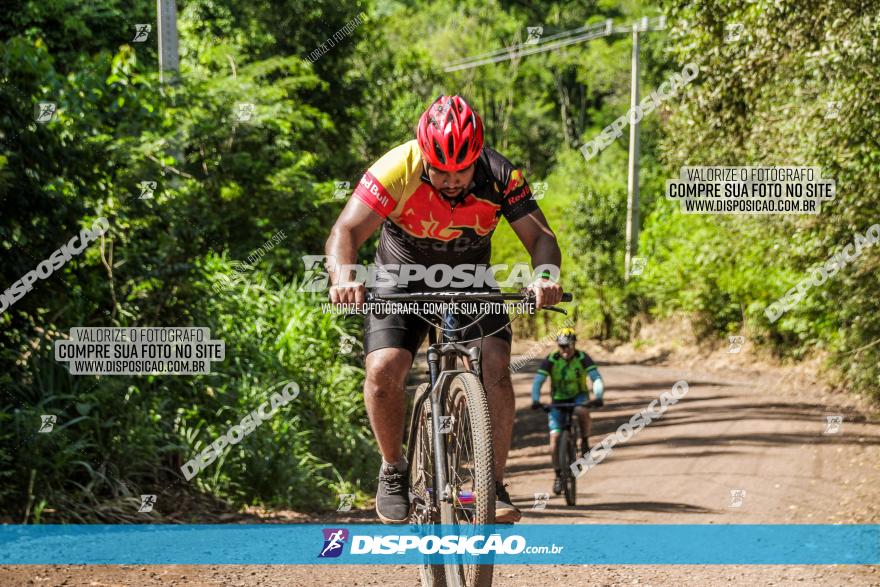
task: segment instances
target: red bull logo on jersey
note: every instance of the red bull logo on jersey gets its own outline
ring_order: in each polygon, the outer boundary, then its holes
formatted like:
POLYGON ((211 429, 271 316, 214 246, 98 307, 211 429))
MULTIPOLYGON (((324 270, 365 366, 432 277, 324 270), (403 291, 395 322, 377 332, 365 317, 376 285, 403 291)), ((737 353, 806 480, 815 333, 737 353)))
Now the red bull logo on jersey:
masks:
POLYGON ((448 241, 461 237, 464 229, 474 230, 479 236, 489 235, 497 226, 500 204, 494 204, 470 194, 459 204, 453 208, 435 189, 427 185, 422 185, 405 201, 398 217, 394 219, 397 225, 414 237, 448 241))
POLYGON ((514 190, 522 187, 525 181, 522 171, 518 169, 514 169, 510 175, 510 179, 506 188, 505 193, 509 193, 514 190))
POLYGON ((383 209, 388 209, 393 206, 387 191, 376 179, 371 173, 367 172, 362 177, 359 184, 374 198, 375 198, 383 209))

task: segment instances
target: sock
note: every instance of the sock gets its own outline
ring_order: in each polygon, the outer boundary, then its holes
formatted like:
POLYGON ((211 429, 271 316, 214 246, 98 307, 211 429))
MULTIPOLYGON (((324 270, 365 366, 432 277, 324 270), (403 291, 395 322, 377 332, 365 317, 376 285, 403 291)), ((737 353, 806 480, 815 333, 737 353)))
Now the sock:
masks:
POLYGON ((383 470, 387 465, 394 466, 400 473, 407 471, 408 467, 408 463, 405 456, 401 456, 399 460, 394 463, 390 463, 382 459, 382 465, 383 470))

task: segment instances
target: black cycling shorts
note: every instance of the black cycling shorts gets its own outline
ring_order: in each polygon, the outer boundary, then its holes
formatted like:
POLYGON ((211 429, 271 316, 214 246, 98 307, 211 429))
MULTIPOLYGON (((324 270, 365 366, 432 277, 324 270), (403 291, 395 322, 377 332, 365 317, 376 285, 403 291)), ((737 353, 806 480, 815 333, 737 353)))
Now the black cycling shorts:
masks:
MULTIPOLYGON (((418 315, 411 313, 407 314, 367 314, 364 321, 364 352, 366 356, 372 351, 384 348, 400 348, 408 350, 414 357, 426 337, 430 326, 424 319, 439 323, 435 315, 418 315)), ((487 314, 475 324, 465 328, 465 327, 480 316, 456 315, 454 328, 464 328, 464 330, 459 332, 459 340, 463 342, 477 339, 472 344, 478 344, 481 336, 489 336, 501 339, 511 344, 512 332, 509 315, 502 311, 487 314)))

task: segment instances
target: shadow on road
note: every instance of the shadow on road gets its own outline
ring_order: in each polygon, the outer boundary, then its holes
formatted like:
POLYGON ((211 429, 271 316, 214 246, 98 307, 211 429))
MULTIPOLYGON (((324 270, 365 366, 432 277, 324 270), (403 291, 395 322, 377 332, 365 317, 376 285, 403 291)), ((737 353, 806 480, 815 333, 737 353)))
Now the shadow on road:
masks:
MULTIPOLYGON (((591 503, 573 506, 555 507, 548 507, 542 510, 529 509, 523 510, 524 514, 528 519, 535 518, 569 518, 577 512, 587 513, 591 511, 612 511, 617 513, 631 511, 640 512, 699 514, 714 513, 714 510, 704 508, 684 503, 648 501, 638 501, 634 502, 617 502, 591 503)), ((579 495, 578 500, 588 499, 579 495)))

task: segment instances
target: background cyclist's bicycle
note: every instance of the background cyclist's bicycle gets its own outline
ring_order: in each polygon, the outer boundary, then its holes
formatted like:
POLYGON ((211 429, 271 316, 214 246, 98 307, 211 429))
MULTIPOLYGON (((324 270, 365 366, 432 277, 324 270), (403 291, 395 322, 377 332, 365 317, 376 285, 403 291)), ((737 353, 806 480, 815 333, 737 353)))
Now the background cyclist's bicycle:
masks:
POLYGON ((583 404, 571 403, 552 403, 548 405, 541 405, 544 411, 549 412, 553 409, 558 409, 560 413, 560 420, 562 427, 557 446, 557 463, 561 470, 561 475, 563 482, 563 491, 566 503, 569 507, 577 504, 576 476, 572 473, 570 466, 578 457, 577 439, 582 438, 579 419, 574 416, 574 410, 578 407, 590 408, 598 405, 595 399, 583 404))

